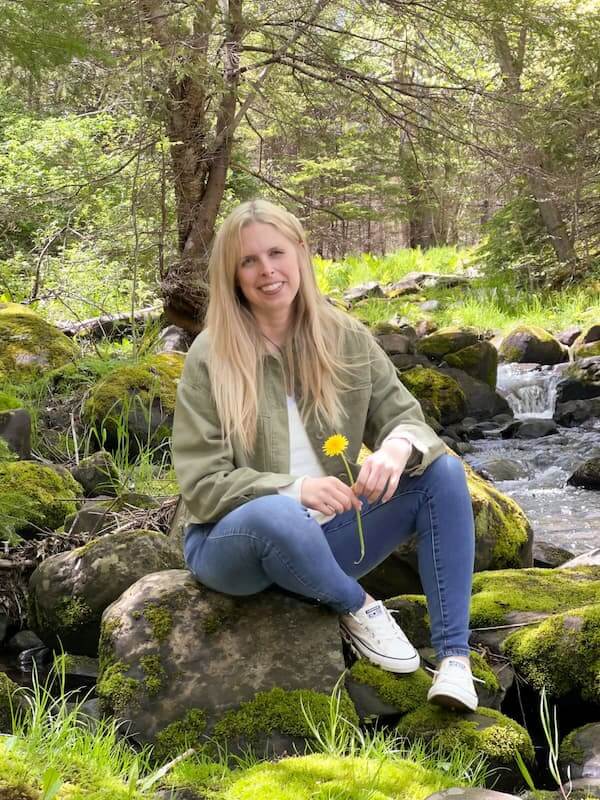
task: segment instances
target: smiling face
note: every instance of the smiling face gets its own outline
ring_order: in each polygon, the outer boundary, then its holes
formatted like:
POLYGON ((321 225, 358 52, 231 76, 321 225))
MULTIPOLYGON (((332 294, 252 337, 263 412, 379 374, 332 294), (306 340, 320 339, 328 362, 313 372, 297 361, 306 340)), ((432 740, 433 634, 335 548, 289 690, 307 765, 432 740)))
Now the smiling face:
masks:
POLYGON ((242 228, 240 235, 241 251, 240 259, 236 269, 236 283, 247 301, 251 312, 257 321, 272 325, 288 324, 291 320, 293 305, 300 286, 300 266, 298 254, 299 245, 293 242, 272 225, 258 222, 253 222, 242 228))

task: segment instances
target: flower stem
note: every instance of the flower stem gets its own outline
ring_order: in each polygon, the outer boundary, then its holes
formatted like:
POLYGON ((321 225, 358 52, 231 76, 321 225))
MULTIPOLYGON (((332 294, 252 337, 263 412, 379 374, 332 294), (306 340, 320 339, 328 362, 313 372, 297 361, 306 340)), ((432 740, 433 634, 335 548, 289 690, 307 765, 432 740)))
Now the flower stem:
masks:
MULTIPOLYGON (((358 529, 360 548, 360 559, 353 563, 357 564, 361 563, 365 555, 365 546, 361 515, 360 510, 356 510, 357 525, 358 529)), ((347 460, 343 452, 340 455, 342 459, 351 484, 354 482, 354 478, 347 460)))

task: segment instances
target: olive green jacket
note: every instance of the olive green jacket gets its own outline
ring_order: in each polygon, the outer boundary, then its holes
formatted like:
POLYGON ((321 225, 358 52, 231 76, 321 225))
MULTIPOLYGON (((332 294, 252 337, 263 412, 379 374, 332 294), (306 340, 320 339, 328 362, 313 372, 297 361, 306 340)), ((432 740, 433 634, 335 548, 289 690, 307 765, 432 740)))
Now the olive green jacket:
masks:
MULTIPOLYGON (((175 471, 191 522, 213 522, 249 500, 265 495, 274 494, 300 476, 289 475, 290 461, 286 389, 283 367, 278 357, 271 355, 265 358, 263 395, 259 399, 256 446, 249 456, 245 455, 235 436, 222 440, 220 422, 212 395, 207 365, 210 344, 208 331, 204 331, 195 340, 187 356, 182 376, 178 384, 172 443, 175 471)), ((445 451, 444 445, 425 421, 419 404, 398 379, 394 366, 369 332, 352 327, 344 333, 342 356, 357 367, 349 388, 341 392, 341 402, 347 418, 341 430, 324 429, 312 415, 305 422, 306 431, 326 474, 336 476, 349 483, 340 457, 328 457, 321 451, 325 439, 334 433, 343 433, 349 441, 346 455, 354 474, 358 473, 356 461, 363 442, 370 450, 376 450, 395 426, 402 426, 394 435, 405 435, 423 455, 419 463, 409 472, 420 475, 430 463, 445 451)), ((298 407, 302 410, 302 397, 296 396, 298 407)))

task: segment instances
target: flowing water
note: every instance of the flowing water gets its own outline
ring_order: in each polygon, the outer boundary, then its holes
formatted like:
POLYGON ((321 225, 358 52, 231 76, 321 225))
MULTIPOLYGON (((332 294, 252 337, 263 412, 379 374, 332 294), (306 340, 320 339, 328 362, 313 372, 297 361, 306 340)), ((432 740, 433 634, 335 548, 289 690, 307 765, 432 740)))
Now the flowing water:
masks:
MULTIPOLYGON (((559 427, 557 434, 532 440, 506 439, 487 439, 472 442, 473 450, 465 459, 474 467, 486 469, 493 475, 495 470, 506 479, 494 481, 497 488, 517 501, 528 517, 533 527, 535 539, 546 541, 576 553, 600 546, 600 491, 577 488, 567 485, 566 481, 578 466, 592 457, 600 457, 600 419, 576 428, 559 427)), ((554 410, 556 389, 566 365, 536 369, 528 365, 509 364, 500 366, 498 373, 498 391, 507 399, 517 419, 536 418, 551 418, 554 410)))

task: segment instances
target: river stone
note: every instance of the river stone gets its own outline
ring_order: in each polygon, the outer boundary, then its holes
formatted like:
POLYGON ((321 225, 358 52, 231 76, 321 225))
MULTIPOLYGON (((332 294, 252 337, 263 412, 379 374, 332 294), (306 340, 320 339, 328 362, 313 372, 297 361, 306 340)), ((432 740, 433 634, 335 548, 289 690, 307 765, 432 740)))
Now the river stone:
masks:
POLYGON ((503 481, 511 481, 529 477, 530 473, 526 465, 518 461, 507 458, 490 458, 477 460, 477 469, 483 469, 490 477, 494 482, 503 481))
POLYGON ((104 450, 100 450, 88 457, 82 459, 76 466, 72 467, 70 471, 74 478, 83 486, 86 497, 94 497, 100 495, 116 496, 121 483, 119 472, 111 454, 104 450))
POLYGON ((572 345, 575 341, 582 333, 582 329, 577 326, 572 326, 556 335, 556 339, 562 344, 568 347, 572 345))
POLYGON ((567 359, 568 355, 566 350, 553 336, 543 329, 536 326, 526 325, 519 325, 510 332, 504 339, 500 347, 499 354, 500 359, 505 362, 532 363, 550 365, 561 363, 567 359))
POLYGON ((343 301, 350 303, 356 303, 362 300, 370 298, 381 298, 385 297, 384 291, 379 283, 375 281, 371 281, 353 287, 347 290, 343 294, 343 301))
POLYGON ((0 436, 18 456, 22 460, 28 460, 31 456, 31 420, 29 412, 25 409, 13 409, 0 413, 0 436))
POLYGON ((439 329, 435 332, 420 339, 417 344, 417 352, 439 362, 449 354, 455 353, 478 343, 478 335, 474 330, 448 327, 439 329))
POLYGON ((377 336, 377 340, 382 348, 388 355, 403 354, 410 354, 414 352, 414 346, 412 341, 407 337, 399 333, 392 333, 377 336))
POLYGON ((535 539, 533 546, 533 561, 534 567, 541 568, 558 568, 562 566, 576 566, 581 565, 570 563, 576 560, 571 552, 565 549, 555 545, 553 543, 535 539))
POLYGON ((596 418, 600 417, 600 397, 584 400, 576 400, 563 403, 557 403, 553 416, 554 420, 560 425, 568 427, 576 426, 592 418, 596 418))
POLYGON ((46 558, 32 574, 29 582, 30 626, 46 644, 52 647, 62 646, 68 652, 81 655, 96 656, 100 632, 100 621, 103 611, 130 586, 144 575, 183 566, 181 553, 163 533, 139 530, 111 534, 92 541, 81 547, 46 558))
POLYGON ((425 800, 520 800, 519 796, 480 787, 467 787, 457 788, 451 788, 429 795, 425 800))
POLYGON ((600 489, 600 457, 596 457, 588 460, 579 466, 572 475, 567 479, 567 484, 580 487, 587 489, 600 489))
POLYGON ((466 415, 479 421, 488 420, 499 414, 509 414, 512 418, 512 411, 506 399, 484 382, 476 379, 462 370, 451 367, 440 367, 439 371, 443 374, 453 378, 460 386, 466 397, 466 415))
POLYGON ((563 776, 569 774, 566 770, 570 769, 570 775, 572 779, 586 778, 590 777, 600 779, 600 722, 594 722, 583 726, 571 732, 561 743, 559 753, 559 762, 563 776))
POLYGON ((495 347, 487 341, 479 341, 474 344, 444 357, 444 361, 448 366, 460 369, 472 377, 488 384, 492 390, 496 390, 498 359, 498 353, 495 347))
POLYGON ((589 566, 593 566, 600 567, 600 548, 595 548, 572 558, 558 567, 562 569, 567 569, 572 567, 589 566))
POLYGON ((581 379, 573 377, 569 377, 559 382, 556 389, 556 403, 563 403, 574 400, 586 400, 600 396, 600 383, 581 379))
POLYGON ((515 420, 508 425, 502 430, 501 435, 503 439, 533 439, 540 438, 558 433, 557 423, 552 419, 544 418, 530 418, 522 420, 515 420))
POLYGON ((571 792, 568 794, 569 800, 588 800, 591 798, 600 798, 600 778, 596 777, 585 777, 573 780, 569 783, 564 785, 565 792, 571 792))
MULTIPOLYGON (((131 728, 141 742, 160 742, 175 729, 173 722, 184 728, 192 712, 203 721, 196 728, 196 739, 191 745, 202 743, 226 713, 254 700, 260 692, 301 690, 330 694, 344 669, 337 614, 326 607, 302 601, 273 589, 246 597, 235 597, 214 592, 201 585, 185 570, 172 570, 146 576, 131 586, 105 611, 102 621, 99 693, 105 711, 131 721, 131 728)), ((256 752, 262 752, 270 741, 274 750, 291 746, 289 737, 277 738, 276 726, 271 735, 258 742, 256 752)))

